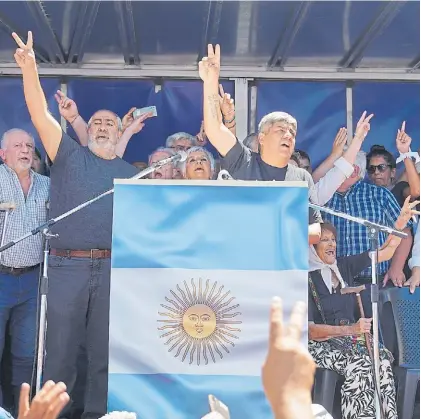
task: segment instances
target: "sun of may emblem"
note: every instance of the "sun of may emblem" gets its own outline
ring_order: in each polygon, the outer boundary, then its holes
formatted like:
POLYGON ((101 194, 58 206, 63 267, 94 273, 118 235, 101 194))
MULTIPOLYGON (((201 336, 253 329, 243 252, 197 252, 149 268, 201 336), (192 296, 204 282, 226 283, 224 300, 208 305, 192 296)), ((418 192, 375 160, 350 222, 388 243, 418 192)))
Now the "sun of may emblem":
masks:
POLYGON ((171 306, 163 304, 160 305, 168 311, 158 313, 165 319, 158 319, 159 324, 165 323, 157 329, 164 332, 160 337, 165 339, 165 345, 169 345, 168 353, 174 351, 174 356, 182 361, 188 360, 191 365, 196 358, 197 365, 203 363, 207 365, 210 357, 215 364, 216 353, 222 360, 223 356, 222 350, 229 354, 228 345, 235 347, 234 340, 238 339, 237 334, 242 331, 234 326, 242 323, 238 318, 242 313, 233 310, 238 308, 240 304, 232 304, 235 298, 230 295, 230 291, 224 292, 224 286, 215 282, 210 287, 210 279, 206 280, 205 289, 202 288, 202 278, 198 282, 197 287, 193 278, 191 280, 191 288, 184 280, 184 289, 177 285, 177 291, 169 290, 174 299, 164 298, 171 306))

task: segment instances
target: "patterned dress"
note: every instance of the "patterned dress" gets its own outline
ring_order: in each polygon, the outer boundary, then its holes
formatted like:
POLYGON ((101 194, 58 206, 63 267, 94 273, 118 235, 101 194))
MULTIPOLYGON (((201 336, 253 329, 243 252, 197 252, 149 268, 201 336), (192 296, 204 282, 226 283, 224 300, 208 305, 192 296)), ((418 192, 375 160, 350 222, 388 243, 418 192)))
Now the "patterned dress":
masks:
MULTIPOLYGON (((341 388, 341 410, 343 419, 375 419, 374 386, 372 364, 365 343, 362 338, 352 337, 341 337, 329 339, 325 341, 309 341, 309 351, 318 367, 331 370, 345 377, 345 381, 341 388)), ((337 326, 353 324, 359 317, 355 294, 340 294, 340 285, 330 293, 322 278, 320 271, 314 271, 309 274, 309 322, 337 326)), ((396 396, 392 367, 393 357, 387 349, 380 346, 380 385, 381 397, 386 419, 397 419, 396 396)), ((338 268, 344 280, 349 286, 353 286, 353 277, 363 269, 370 265, 370 259, 367 252, 361 254, 337 259, 338 268)))

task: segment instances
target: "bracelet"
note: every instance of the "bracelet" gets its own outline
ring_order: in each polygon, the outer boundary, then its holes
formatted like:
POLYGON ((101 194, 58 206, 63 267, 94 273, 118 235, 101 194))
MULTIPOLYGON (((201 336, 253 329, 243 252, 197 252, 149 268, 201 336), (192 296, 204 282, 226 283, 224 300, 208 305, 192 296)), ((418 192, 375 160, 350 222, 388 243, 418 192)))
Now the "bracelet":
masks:
POLYGON ((224 114, 223 116, 225 126, 227 124, 233 123, 231 122, 235 121, 235 114, 231 120, 226 120, 224 114))
POLYGON ((79 114, 73 119, 74 120, 70 122, 71 126, 80 116, 79 114))
POLYGON ((413 158, 415 159, 415 163, 417 163, 420 161, 419 154, 416 152, 412 152, 410 148, 408 149, 410 150, 406 153, 400 153, 400 155, 396 161, 397 164, 407 158, 413 158))
POLYGON ((235 123, 231 125, 229 125, 223 124, 227 127, 225 128, 231 129, 235 127, 236 125, 236 123, 235 123))

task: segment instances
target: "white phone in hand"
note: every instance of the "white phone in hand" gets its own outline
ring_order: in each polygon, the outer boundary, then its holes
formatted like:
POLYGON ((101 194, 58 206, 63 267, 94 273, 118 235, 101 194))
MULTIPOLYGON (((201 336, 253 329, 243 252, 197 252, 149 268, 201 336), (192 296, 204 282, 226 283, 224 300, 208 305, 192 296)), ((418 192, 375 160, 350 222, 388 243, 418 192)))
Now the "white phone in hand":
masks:
POLYGON ((211 412, 218 412, 223 418, 224 419, 230 419, 230 415, 228 407, 214 396, 209 394, 208 399, 211 412))
POLYGON ((156 117, 157 115, 157 111, 156 106, 148 106, 150 107, 139 108, 135 110, 134 109, 133 116, 135 119, 147 113, 151 113, 153 117, 156 117))

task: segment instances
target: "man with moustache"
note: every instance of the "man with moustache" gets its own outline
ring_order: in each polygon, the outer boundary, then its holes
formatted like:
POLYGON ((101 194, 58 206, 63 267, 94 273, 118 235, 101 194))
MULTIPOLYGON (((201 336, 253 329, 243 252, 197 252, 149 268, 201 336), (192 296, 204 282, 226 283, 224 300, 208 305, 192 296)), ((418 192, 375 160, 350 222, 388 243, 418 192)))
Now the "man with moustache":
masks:
MULTIPOLYGON (((107 409, 109 298, 111 259, 112 199, 109 195, 56 224, 52 230, 58 237, 51 240, 51 248, 49 261, 48 324, 46 347, 47 354, 43 380, 64 381, 71 395, 77 372, 76 361, 80 345, 86 345, 88 364, 83 419, 97 419, 105 414, 107 409)), ((19 47, 15 54, 16 62, 22 70, 25 98, 32 121, 53 164, 51 170, 50 210, 53 218, 111 188, 115 178, 130 178, 138 172, 137 168, 124 161, 116 155, 116 146, 123 127, 120 118, 111 111, 101 109, 90 118, 88 125, 88 147, 82 147, 61 130, 60 126, 48 111, 46 100, 40 84, 33 48, 32 33, 28 31, 28 39, 26 45, 16 34, 12 34, 19 47)), ((62 418, 68 414, 68 408, 61 413, 62 418)), ((142 124, 141 120, 133 120, 134 124, 142 124)))
MULTIPOLYGON (((150 174, 150 179, 174 179, 174 174, 176 170, 176 162, 170 162, 159 168, 150 174)), ((162 160, 167 159, 175 155, 174 149, 164 147, 160 147, 154 151, 149 157, 148 162, 149 166, 162 160)))
MULTIPOLYGON (((258 153, 252 152, 240 142, 236 138, 229 129, 223 125, 218 92, 220 67, 220 48, 217 44, 215 48, 208 44, 208 56, 203 58, 199 65, 199 75, 203 81, 204 95, 204 124, 205 132, 209 140, 222 157, 221 167, 227 170, 235 179, 269 181, 306 181, 311 192, 314 185, 311 175, 306 171, 288 163, 294 151, 297 128, 297 121, 290 115, 284 112, 273 112, 263 117, 259 124, 258 135, 259 148, 258 153)), ((321 230, 320 225, 322 221, 320 213, 310 208, 309 215, 309 244, 316 244, 320 239, 321 230)))
MULTIPOLYGON (((34 364, 37 316, 37 305, 39 270, 39 266, 42 259, 42 235, 38 234, 27 239, 6 250, 0 254, 0 361, 5 344, 7 323, 9 322, 10 345, 11 349, 10 366, 11 380, 16 412, 19 398, 20 386, 25 382, 30 383, 34 364)), ((0 156, 4 163, 0 167, 0 209, 8 209, 12 203, 15 207, 9 214, 7 223, 4 227, 5 212, 0 211, 0 233, 4 230, 6 243, 15 239, 34 229, 47 220, 47 205, 50 179, 35 172, 31 168, 35 146, 33 137, 21 129, 11 129, 3 134, 0 145, 0 156)), ((3 405, 2 394, 0 386, 0 405, 3 405)))

